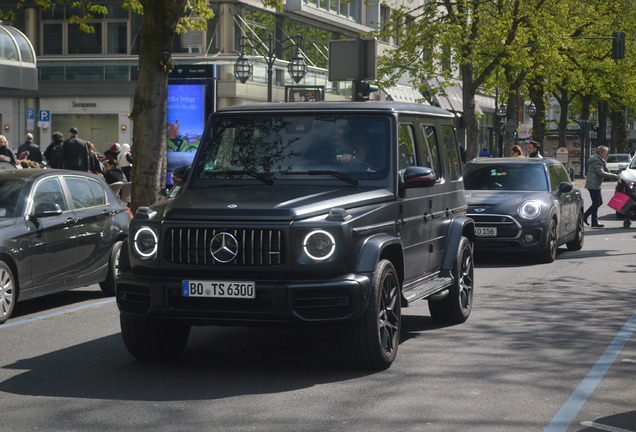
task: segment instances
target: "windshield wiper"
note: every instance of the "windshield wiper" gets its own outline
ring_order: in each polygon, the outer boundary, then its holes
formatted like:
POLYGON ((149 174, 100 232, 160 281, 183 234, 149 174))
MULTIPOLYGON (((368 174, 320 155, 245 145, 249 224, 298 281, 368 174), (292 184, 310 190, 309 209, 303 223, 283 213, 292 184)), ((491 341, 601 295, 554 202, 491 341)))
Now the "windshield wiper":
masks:
POLYGON ((274 183, 273 179, 271 174, 267 174, 258 172, 251 170, 226 170, 222 171, 208 171, 203 174, 207 177, 218 175, 227 175, 231 176, 236 175, 247 175, 259 180, 268 185, 273 185, 274 183))
POLYGON ((359 185, 359 180, 345 173, 339 171, 331 170, 308 170, 305 174, 312 175, 331 175, 337 178, 345 181, 353 185, 359 185))

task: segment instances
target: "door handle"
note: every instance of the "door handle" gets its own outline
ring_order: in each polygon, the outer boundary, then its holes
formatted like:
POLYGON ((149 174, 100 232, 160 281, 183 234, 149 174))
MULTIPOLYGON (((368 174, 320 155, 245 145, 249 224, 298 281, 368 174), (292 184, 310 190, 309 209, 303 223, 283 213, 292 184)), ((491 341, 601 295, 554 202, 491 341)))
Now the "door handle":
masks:
POLYGON ((66 220, 66 224, 70 226, 72 226, 76 225, 79 221, 79 219, 75 218, 69 218, 66 220))

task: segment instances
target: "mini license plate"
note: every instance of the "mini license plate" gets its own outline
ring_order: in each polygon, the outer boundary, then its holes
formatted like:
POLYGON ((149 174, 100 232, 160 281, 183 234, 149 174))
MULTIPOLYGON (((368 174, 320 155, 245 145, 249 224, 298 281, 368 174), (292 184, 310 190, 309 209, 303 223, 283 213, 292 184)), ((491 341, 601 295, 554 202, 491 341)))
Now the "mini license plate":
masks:
POLYGON ((227 281, 205 280, 195 280, 185 281, 182 281, 182 295, 185 297, 201 297, 224 298, 255 299, 255 282, 251 281, 227 281))
POLYGON ((495 227, 475 227, 475 235, 478 237, 496 237, 497 235, 497 228, 495 227))

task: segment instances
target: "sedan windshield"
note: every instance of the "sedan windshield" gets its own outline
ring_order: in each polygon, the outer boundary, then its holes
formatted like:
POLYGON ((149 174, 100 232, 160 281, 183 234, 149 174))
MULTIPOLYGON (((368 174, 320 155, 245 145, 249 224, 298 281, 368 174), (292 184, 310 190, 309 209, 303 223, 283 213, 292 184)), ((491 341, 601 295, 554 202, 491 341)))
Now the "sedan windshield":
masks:
POLYGON ((222 116, 215 120, 206 138, 205 149, 194 166, 195 184, 213 179, 250 180, 259 180, 267 184, 283 178, 314 178, 318 175, 356 185, 358 179, 382 179, 388 174, 390 118, 386 116, 362 115, 243 115, 222 116))
POLYGON ((0 218, 11 217, 17 216, 22 211, 22 205, 20 199, 20 195, 26 183, 15 180, 0 180, 0 218))
POLYGON ((608 155, 606 161, 608 163, 626 163, 630 162, 630 156, 627 154, 623 155, 608 155))
POLYGON ((491 190, 548 191, 548 183, 546 174, 543 166, 539 164, 468 164, 464 177, 465 189, 470 190, 491 190))

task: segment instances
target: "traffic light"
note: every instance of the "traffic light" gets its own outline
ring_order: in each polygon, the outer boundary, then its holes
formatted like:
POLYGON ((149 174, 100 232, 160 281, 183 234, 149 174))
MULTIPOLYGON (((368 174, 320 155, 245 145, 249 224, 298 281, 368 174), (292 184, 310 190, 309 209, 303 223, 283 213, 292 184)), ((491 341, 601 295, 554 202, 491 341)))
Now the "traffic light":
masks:
POLYGON ((626 36, 624 32, 614 32, 612 36, 612 58, 616 60, 623 59, 625 58, 625 36, 626 36))
POLYGON ((370 94, 379 90, 380 89, 376 86, 363 81, 353 81, 353 101, 368 101, 370 94))

